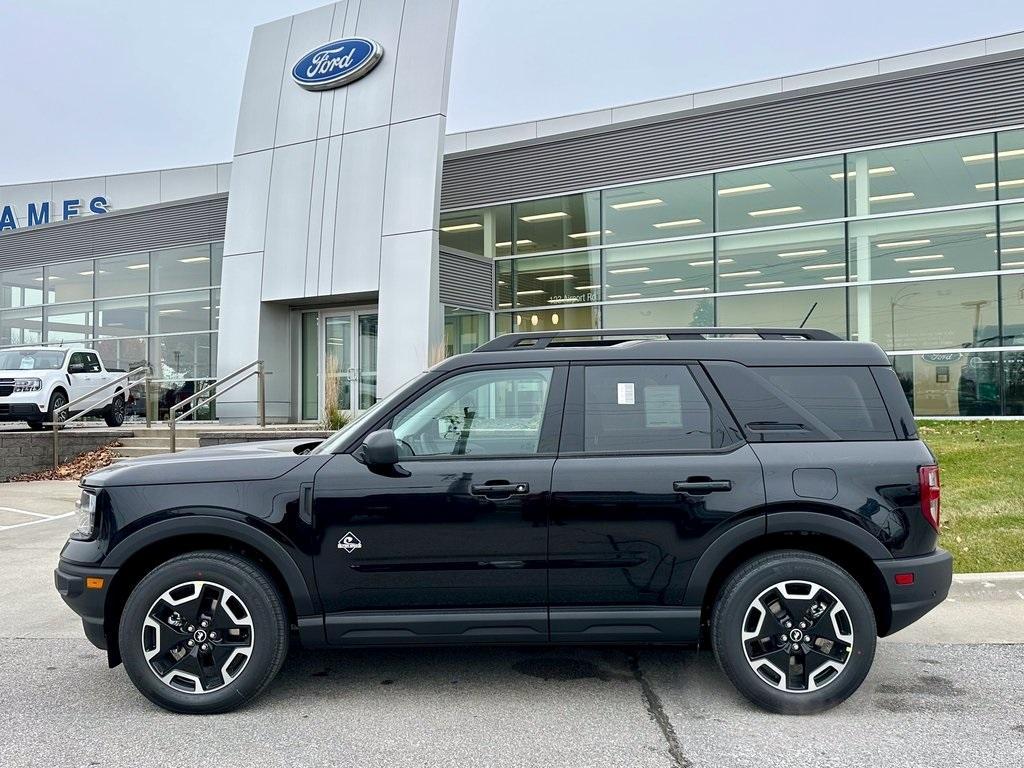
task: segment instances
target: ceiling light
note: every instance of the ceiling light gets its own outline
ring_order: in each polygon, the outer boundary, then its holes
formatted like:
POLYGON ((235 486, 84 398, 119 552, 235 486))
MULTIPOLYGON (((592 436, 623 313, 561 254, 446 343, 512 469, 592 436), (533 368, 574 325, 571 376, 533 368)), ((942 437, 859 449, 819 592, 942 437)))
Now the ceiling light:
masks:
POLYGON ((704 292, 710 290, 707 286, 703 287, 691 288, 686 288, 674 289, 673 292, 678 294, 698 292, 704 292))
POLYGON ((1024 252, 1024 247, 1013 247, 1011 248, 1004 248, 1000 250, 1000 255, 1014 253, 1019 253, 1024 252))
POLYGON ((824 281, 841 281, 846 279, 846 277, 842 275, 835 275, 831 276, 826 276, 821 279, 824 281))
POLYGON ((810 249, 812 250, 807 250, 779 253, 778 256, 782 258, 796 257, 820 255, 828 253, 828 249, 810 249))
POLYGON ((696 225, 702 223, 702 219, 698 218, 693 218, 689 219, 677 220, 656 223, 651 226, 658 229, 669 228, 683 227, 696 225))
POLYGON ((926 245, 932 242, 930 239, 914 239, 916 240, 897 241, 882 243, 877 243, 875 247, 882 249, 896 248, 909 247, 919 245, 926 245))
POLYGON ((773 188, 771 183, 759 183, 757 184, 720 189, 716 192, 720 196, 725 196, 756 192, 773 188))
MULTIPOLYGON (((881 167, 869 168, 868 172, 869 176, 878 176, 894 174, 896 169, 892 166, 883 166, 881 167)), ((831 179, 839 181, 843 179, 844 174, 841 172, 838 172, 830 174, 831 179)), ((855 178, 858 172, 854 171, 850 171, 845 174, 848 178, 855 178)))
MULTIPOLYGON (((44 278, 42 277, 37 277, 33 279, 35 280, 33 281, 42 282, 44 278)), ((52 277, 51 279, 53 279, 52 277)))
POLYGON ((204 306, 200 308, 203 310, 209 310, 210 308, 210 306, 204 306))
POLYGON ((158 314, 162 315, 167 314, 175 314, 184 312, 184 309, 175 308, 171 309, 159 310, 158 314))
POLYGON ((909 256, 898 257, 894 257, 894 262, 903 262, 922 261, 935 260, 944 258, 944 254, 933 254, 929 255, 909 256))
MULTIPOLYGON (((1024 179, 1012 179, 999 182, 999 188, 1008 187, 1015 187, 1024 185, 1024 179)), ((978 190, 987 190, 992 189, 996 186, 994 182, 977 183, 974 187, 978 190)))
POLYGON ((141 264, 128 265, 125 269, 133 270, 146 269, 150 268, 148 263, 139 263, 141 264))
POLYGON ((763 273, 759 270, 750 270, 748 271, 742 271, 726 273, 719 273, 719 277, 741 277, 761 275, 763 273))
POLYGON ((568 213, 561 211, 552 212, 525 216, 520 217, 521 221, 530 223, 570 217, 568 213))
POLYGON ((1003 268, 1009 267, 1013 267, 1024 266, 1024 261, 1017 261, 1013 262, 1003 262, 1002 265, 1003 268))
MULTIPOLYGON (((578 239, 596 237, 601 234, 601 230, 595 230, 591 231, 568 234, 568 238, 578 239)), ((612 230, 604 230, 604 234, 608 235, 613 234, 612 230)))
POLYGON ((575 290, 582 291, 597 289, 601 287, 599 284, 594 284, 592 285, 575 286, 575 290))
POLYGON ((565 273, 566 274, 549 275, 541 276, 534 278, 538 281, 544 281, 561 280, 574 279, 575 276, 573 274, 565 273))
POLYGON ((817 270, 841 268, 845 268, 845 263, 841 262, 835 263, 806 265, 802 266, 802 270, 817 270))
POLYGON ((908 270, 908 274, 917 274, 940 273, 955 271, 955 267, 935 267, 937 268, 915 269, 908 270))
POLYGON ((78 273, 79 275, 86 276, 92 276, 95 272, 91 270, 88 271, 82 271, 78 273))
POLYGON ((483 224, 479 223, 468 223, 456 225, 444 226, 440 228, 442 232, 453 233, 469 231, 481 229, 483 228, 483 224))
POLYGON ((776 286, 785 284, 785 281, 766 281, 764 282, 745 283, 745 287, 751 288, 776 286))
MULTIPOLYGON (((963 156, 962 159, 965 164, 969 164, 981 162, 990 161, 994 159, 994 153, 986 153, 963 156)), ((1015 157, 1024 155, 1024 149, 1016 149, 1012 150, 1003 150, 998 153, 1000 159, 1011 157, 1015 157)))
MULTIPOLYGON (((1002 237, 1024 236, 1024 230, 1005 230, 1001 232, 1002 237)), ((993 238, 997 237, 997 232, 986 233, 986 238, 993 238)))
POLYGON ((544 294, 546 291, 539 289, 534 289, 530 290, 521 290, 516 292, 517 295, 537 295, 544 294))
POLYGON ((631 267, 627 268, 608 269, 609 274, 624 274, 645 272, 650 271, 650 267, 631 267))
POLYGON ((633 298, 642 296, 643 295, 637 292, 635 293, 609 294, 605 297, 608 299, 618 299, 633 298))
POLYGON ((652 198, 650 199, 646 199, 612 204, 611 207, 616 210, 632 209, 655 206, 665 204, 662 198, 652 198))
POLYGON ((884 202, 908 199, 916 197, 915 192, 900 192, 902 193, 897 193, 877 195, 873 195, 868 198, 870 202, 884 202))
POLYGON ((754 211, 749 212, 749 215, 753 217, 757 217, 788 214, 799 212, 803 210, 802 206, 796 205, 790 206, 754 211))
POLYGON ((192 257, 181 259, 179 259, 179 262, 188 264, 193 263, 205 262, 209 261, 209 257, 203 256, 198 256, 196 257, 192 257))
MULTIPOLYGON (((494 247, 502 248, 506 248, 511 247, 512 244, 511 241, 505 241, 501 242, 496 242, 494 247)), ((528 239, 520 239, 516 241, 516 245, 520 246, 533 244, 533 241, 528 239)))
MULTIPOLYGON (((694 267, 708 266, 714 264, 714 260, 708 259, 710 260, 705 260, 693 262, 689 262, 689 266, 694 267)), ((719 259, 719 264, 725 264, 734 263, 734 260, 730 258, 725 258, 723 259, 719 259)))
POLYGON ((644 280, 643 284, 652 285, 665 284, 681 282, 683 278, 677 277, 672 277, 666 278, 644 280))
POLYGON ((509 307, 513 306, 511 302, 503 302, 505 303, 499 303, 497 306, 500 308, 509 307))

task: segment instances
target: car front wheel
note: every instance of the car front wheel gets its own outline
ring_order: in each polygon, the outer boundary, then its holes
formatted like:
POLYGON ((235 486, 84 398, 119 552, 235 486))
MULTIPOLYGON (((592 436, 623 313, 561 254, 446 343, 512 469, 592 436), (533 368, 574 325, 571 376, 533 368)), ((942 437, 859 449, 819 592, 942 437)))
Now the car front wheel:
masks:
POLYGON ((237 708, 261 693, 277 674, 287 654, 289 623, 281 595, 267 574, 254 563, 230 553, 211 551, 181 555, 158 566, 133 589, 124 607, 119 628, 119 647, 128 675, 137 688, 151 701, 171 711, 198 714, 221 713, 237 708))
POLYGON ((774 712, 789 714, 812 714, 838 705, 856 691, 871 668, 876 644, 876 622, 870 602, 858 582, 835 563, 813 554, 796 551, 780 551, 758 556, 739 567, 724 585, 713 608, 711 625, 712 641, 718 663, 739 691, 754 703, 774 712))

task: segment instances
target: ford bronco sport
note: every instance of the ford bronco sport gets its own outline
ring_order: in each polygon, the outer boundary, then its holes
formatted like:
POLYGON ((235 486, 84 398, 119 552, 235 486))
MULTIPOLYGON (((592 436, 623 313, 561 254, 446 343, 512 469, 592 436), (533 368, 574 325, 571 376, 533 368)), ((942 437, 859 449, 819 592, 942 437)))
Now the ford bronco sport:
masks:
POLYGON ((207 713, 234 709, 266 689, 285 659, 292 627, 305 647, 469 643, 710 643, 727 677, 754 703, 781 713, 810 713, 834 706, 856 691, 872 664, 877 639, 905 627, 945 599, 951 581, 952 557, 936 546, 939 524, 939 475, 934 456, 919 438, 907 401, 885 354, 875 344, 848 342, 816 329, 680 329, 510 333, 435 366, 320 443, 291 440, 200 449, 116 465, 91 474, 81 483, 80 524, 62 551, 55 578, 61 596, 82 618, 85 634, 149 699, 173 711, 207 713))

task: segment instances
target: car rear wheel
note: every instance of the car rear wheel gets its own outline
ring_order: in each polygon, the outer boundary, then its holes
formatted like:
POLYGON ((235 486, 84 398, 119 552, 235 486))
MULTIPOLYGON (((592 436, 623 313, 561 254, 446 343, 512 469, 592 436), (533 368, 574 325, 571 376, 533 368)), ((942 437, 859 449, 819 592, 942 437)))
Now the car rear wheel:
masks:
POLYGON ((125 418, 125 400, 123 395, 117 395, 113 400, 104 413, 104 417, 106 424, 110 427, 119 427, 123 425, 125 418))
POLYGON ((871 668, 876 644, 876 623, 869 600, 857 581, 834 563, 816 555, 797 551, 780 551, 759 556, 740 566, 724 585, 713 608, 711 626, 712 642, 719 665, 740 692, 753 702, 773 712, 789 714, 812 714, 838 705, 856 691, 871 668))
POLYGON ((235 709, 260 694, 276 676, 287 654, 289 623, 281 595, 266 573, 252 562, 230 553, 209 551, 182 555, 162 564, 144 578, 130 594, 123 611, 119 631, 119 646, 127 673, 139 691, 155 703, 171 711, 198 714, 220 713, 235 709))

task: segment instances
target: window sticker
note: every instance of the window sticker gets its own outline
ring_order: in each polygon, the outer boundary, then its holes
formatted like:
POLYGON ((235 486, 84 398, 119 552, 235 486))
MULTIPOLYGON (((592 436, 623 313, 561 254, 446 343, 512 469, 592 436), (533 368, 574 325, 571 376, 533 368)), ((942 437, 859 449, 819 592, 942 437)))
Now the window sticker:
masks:
POLYGON ((633 382, 620 383, 617 384, 617 404, 622 405, 635 405, 635 386, 633 382))
POLYGON ((27 370, 34 368, 35 362, 34 358, 30 357, 22 357, 20 364, 20 369, 27 370))
POLYGON ((682 427, 682 394, 679 385, 650 385, 643 388, 644 401, 645 427, 654 428, 682 427))

